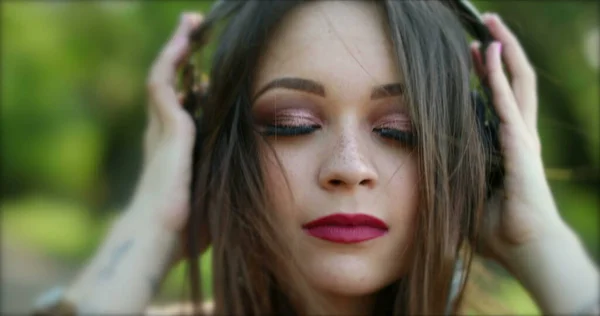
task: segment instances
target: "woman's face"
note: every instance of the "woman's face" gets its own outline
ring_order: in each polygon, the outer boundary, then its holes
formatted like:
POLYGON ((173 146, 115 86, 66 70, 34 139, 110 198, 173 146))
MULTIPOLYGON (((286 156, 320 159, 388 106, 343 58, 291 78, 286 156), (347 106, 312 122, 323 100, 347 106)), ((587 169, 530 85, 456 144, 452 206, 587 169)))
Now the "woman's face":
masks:
POLYGON ((403 79, 395 62, 393 49, 385 32, 383 17, 375 5, 364 2, 327 1, 305 3, 286 17, 272 38, 263 56, 255 79, 253 112, 259 126, 267 136, 262 146, 267 189, 270 193, 279 226, 283 231, 301 269, 316 290, 333 295, 357 297, 370 294, 397 280, 406 271, 418 199, 416 158, 410 143, 411 123, 401 94, 403 79), (343 215, 319 221, 315 220, 334 214, 343 215), (365 214, 362 218, 349 215, 365 214))

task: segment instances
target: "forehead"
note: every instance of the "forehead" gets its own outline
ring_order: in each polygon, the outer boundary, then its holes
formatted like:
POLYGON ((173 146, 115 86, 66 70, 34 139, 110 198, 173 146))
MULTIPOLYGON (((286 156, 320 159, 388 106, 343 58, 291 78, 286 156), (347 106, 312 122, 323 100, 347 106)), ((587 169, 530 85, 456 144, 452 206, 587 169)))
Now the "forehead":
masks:
POLYGON ((384 18, 382 10, 375 3, 363 1, 315 1, 302 4, 285 17, 272 36, 261 58, 255 82, 255 89, 276 77, 295 76, 317 80, 328 86, 333 82, 350 85, 368 82, 373 85, 401 81, 390 39, 386 31, 384 18))

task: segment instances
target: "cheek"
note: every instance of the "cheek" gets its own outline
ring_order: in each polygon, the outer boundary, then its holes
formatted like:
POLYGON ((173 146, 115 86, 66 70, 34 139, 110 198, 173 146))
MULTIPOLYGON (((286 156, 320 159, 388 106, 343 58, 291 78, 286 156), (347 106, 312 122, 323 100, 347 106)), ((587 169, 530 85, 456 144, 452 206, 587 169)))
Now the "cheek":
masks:
POLYGON ((392 215, 403 218, 407 220, 413 220, 417 212, 419 198, 418 181, 418 171, 414 157, 409 157, 402 160, 402 162, 394 170, 390 170, 385 173, 392 175, 388 178, 388 184, 384 189, 387 201, 392 204, 389 207, 392 215))
POLYGON ((269 199, 271 205, 278 215, 288 215, 284 218, 289 218, 293 209, 294 202, 298 197, 298 193, 304 192, 297 189, 302 187, 302 184, 307 173, 301 173, 297 170, 305 170, 310 167, 305 164, 306 160, 302 159, 302 152, 295 151, 295 154, 286 154, 287 151, 271 149, 267 145, 263 145, 261 149, 262 155, 262 166, 265 185, 269 199))
POLYGON ((277 159, 274 151, 266 146, 261 147, 262 155, 261 160, 263 173, 263 177, 265 182, 265 187, 271 203, 275 207, 290 198, 287 192, 290 190, 283 190, 280 188, 286 188, 286 177, 283 170, 283 167, 277 159))
POLYGON ((419 174, 415 155, 405 155, 398 162, 398 157, 390 158, 386 161, 380 161, 381 166, 387 166, 387 169, 381 169, 382 174, 388 174, 389 176, 383 178, 381 198, 376 201, 381 204, 377 206, 385 209, 391 226, 388 247, 389 252, 386 256, 384 262, 394 262, 393 266, 387 267, 391 270, 397 270, 395 277, 399 277, 406 272, 411 263, 413 241, 418 214, 420 197, 418 188, 419 174))
POLYGON ((391 225, 390 233, 386 237, 368 244, 370 246, 357 246, 343 250, 344 246, 324 244, 305 235, 299 227, 302 221, 321 213, 314 210, 317 205, 315 201, 332 201, 340 197, 321 191, 315 178, 319 168, 315 147, 310 146, 301 148, 279 145, 272 149, 265 145, 262 149, 262 164, 267 192, 281 231, 286 240, 285 244, 291 247, 294 256, 302 258, 300 268, 313 286, 319 289, 337 293, 344 293, 352 295, 370 293, 402 277, 410 267, 412 254, 411 248, 418 208, 419 195, 416 156, 409 154, 404 150, 382 150, 379 145, 370 148, 370 161, 376 169, 379 176, 377 185, 366 193, 361 193, 361 199, 355 202, 362 209, 367 209, 383 217, 391 225))

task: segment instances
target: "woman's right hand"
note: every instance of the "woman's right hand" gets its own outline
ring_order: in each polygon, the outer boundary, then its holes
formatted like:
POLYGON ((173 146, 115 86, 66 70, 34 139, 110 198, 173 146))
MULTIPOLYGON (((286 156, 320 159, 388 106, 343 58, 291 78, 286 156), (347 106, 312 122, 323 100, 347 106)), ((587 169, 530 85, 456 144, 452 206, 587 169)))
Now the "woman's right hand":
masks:
POLYGON ((195 13, 183 13, 179 25, 171 38, 164 47, 152 66, 147 83, 149 100, 148 115, 148 123, 144 138, 144 167, 130 209, 145 213, 161 223, 167 230, 177 233, 181 232, 188 218, 190 197, 190 189, 192 174, 192 166, 193 148, 195 140, 195 126, 192 118, 183 108, 175 87, 177 71, 183 66, 190 52, 189 34, 202 22, 202 15, 195 13))
POLYGON ((182 14, 179 26, 152 66, 147 84, 149 93, 148 124, 144 140, 144 164, 142 174, 130 204, 120 217, 116 219, 98 252, 65 293, 65 299, 74 305, 79 314, 139 314, 143 312, 156 293, 166 273, 174 263, 184 257, 180 241, 189 214, 194 144, 195 140, 195 127, 193 119, 181 105, 175 88, 176 74, 190 53, 189 35, 201 22, 202 18, 198 13, 182 14))

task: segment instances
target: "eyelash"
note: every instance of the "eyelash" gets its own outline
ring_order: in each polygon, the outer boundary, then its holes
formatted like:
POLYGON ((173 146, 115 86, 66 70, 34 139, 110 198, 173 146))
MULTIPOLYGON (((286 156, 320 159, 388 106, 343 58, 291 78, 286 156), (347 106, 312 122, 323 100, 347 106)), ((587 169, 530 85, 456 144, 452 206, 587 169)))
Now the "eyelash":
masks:
MULTIPOLYGON (((265 125, 263 132, 267 136, 276 136, 287 137, 307 135, 321 128, 317 125, 301 125, 297 126, 283 125, 265 125)), ((382 137, 393 140, 405 145, 413 146, 415 142, 415 138, 414 133, 390 128, 375 128, 373 131, 377 132, 382 137)))
POLYGON ((415 145, 415 140, 416 140, 415 136, 413 132, 404 131, 390 128, 377 128, 373 130, 378 132, 382 137, 397 141, 402 144, 406 145, 411 146, 415 145))
POLYGON ((311 133, 320 128, 320 126, 316 125, 299 125, 295 126, 289 125, 265 125, 263 133, 267 136, 280 136, 285 137, 306 135, 311 133))

